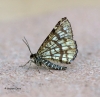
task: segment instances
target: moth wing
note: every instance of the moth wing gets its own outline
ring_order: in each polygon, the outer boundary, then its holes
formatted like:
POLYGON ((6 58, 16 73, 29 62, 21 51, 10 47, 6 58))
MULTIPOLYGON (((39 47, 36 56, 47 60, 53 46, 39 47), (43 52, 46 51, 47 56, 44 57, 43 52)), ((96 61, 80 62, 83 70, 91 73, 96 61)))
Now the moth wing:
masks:
POLYGON ((77 46, 76 41, 73 40, 73 35, 71 25, 67 18, 65 17, 61 19, 56 25, 51 32, 44 41, 40 47, 37 53, 43 58, 47 60, 55 61, 57 62, 70 64, 71 61, 74 60, 77 54, 78 50, 77 51, 77 46))

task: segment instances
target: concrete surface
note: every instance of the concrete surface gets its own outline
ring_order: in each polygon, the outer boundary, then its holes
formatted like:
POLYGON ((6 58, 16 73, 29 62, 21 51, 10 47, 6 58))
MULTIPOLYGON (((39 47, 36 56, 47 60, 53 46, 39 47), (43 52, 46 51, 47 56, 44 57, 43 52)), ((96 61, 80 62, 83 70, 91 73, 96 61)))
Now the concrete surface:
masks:
POLYGON ((65 10, 58 12, 48 14, 37 17, 32 17, 12 22, 5 23, 1 22, 0 25, 0 97, 100 97, 100 9, 79 9, 69 10, 65 9, 65 10), (31 49, 33 53, 37 53, 36 52, 43 41, 50 32, 55 25, 61 18, 66 16, 68 18, 71 23, 73 30, 74 35, 74 39, 77 41, 78 49, 79 50, 78 55, 75 60, 71 64, 67 66, 69 68, 65 71, 58 71, 52 70, 53 74, 46 69, 44 68, 39 68, 40 72, 40 74, 37 70, 35 65, 34 63, 28 71, 27 70, 29 66, 30 65, 28 65, 22 68, 18 66, 23 65, 29 60, 30 53, 28 49, 24 43, 23 43, 22 39, 25 35, 30 45, 31 49))

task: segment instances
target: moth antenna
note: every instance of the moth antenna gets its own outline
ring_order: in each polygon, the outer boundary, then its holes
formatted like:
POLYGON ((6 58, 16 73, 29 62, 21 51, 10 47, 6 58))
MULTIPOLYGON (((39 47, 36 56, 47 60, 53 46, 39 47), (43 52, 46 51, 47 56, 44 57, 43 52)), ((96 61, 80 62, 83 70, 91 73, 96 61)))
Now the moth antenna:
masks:
POLYGON ((29 44, 25 37, 24 38, 23 40, 22 38, 23 41, 27 46, 31 54, 32 54, 29 44))

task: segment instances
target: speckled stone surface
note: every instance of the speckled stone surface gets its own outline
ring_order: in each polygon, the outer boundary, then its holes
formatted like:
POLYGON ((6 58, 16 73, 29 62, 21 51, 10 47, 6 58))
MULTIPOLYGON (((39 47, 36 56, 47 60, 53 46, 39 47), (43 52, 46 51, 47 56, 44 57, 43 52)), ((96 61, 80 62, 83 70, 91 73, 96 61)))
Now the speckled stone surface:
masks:
POLYGON ((100 9, 70 9, 65 9, 65 10, 40 16, 36 17, 25 18, 25 19, 15 21, 6 23, 0 23, 0 97, 100 97, 100 9), (75 60, 69 65, 65 65, 68 67, 66 71, 58 71, 52 70, 53 74, 46 69, 44 68, 39 68, 40 72, 40 73, 37 71, 36 66, 34 63, 28 71, 27 70, 29 66, 30 65, 28 65, 22 68, 18 66, 23 65, 29 60, 30 53, 28 49, 22 40, 24 36, 26 37, 30 45, 31 49, 33 53, 36 53, 39 47, 55 25, 61 18, 66 16, 68 18, 71 23, 75 40, 77 41, 78 49, 78 54, 75 60))

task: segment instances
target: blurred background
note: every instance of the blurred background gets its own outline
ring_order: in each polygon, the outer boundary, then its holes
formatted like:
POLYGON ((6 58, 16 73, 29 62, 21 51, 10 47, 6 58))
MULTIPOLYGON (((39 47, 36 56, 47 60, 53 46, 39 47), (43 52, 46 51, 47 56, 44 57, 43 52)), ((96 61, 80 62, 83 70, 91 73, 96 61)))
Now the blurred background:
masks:
POLYGON ((23 18, 32 16, 36 16, 46 13, 48 13, 62 10, 66 8, 74 8, 72 9, 77 8, 84 8, 88 7, 86 8, 100 7, 100 0, 0 0, 0 21, 10 21, 23 18))

